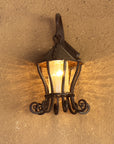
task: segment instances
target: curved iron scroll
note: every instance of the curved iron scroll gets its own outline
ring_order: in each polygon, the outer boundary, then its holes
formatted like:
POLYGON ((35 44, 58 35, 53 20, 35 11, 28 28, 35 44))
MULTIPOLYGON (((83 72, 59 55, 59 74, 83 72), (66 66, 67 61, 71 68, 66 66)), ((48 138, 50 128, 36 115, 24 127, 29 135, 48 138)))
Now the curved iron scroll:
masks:
POLYGON ((74 94, 63 94, 55 93, 53 94, 45 95, 45 99, 42 103, 32 102, 30 105, 30 111, 35 114, 41 115, 45 113, 49 113, 51 110, 53 106, 54 110, 54 113, 57 115, 59 112, 59 100, 61 97, 62 101, 62 107, 64 112, 67 112, 68 108, 69 110, 72 114, 77 114, 77 113, 81 114, 85 114, 89 112, 90 108, 89 104, 83 99, 80 99, 77 104, 74 99, 74 94), (56 103, 53 102, 56 100, 56 103))

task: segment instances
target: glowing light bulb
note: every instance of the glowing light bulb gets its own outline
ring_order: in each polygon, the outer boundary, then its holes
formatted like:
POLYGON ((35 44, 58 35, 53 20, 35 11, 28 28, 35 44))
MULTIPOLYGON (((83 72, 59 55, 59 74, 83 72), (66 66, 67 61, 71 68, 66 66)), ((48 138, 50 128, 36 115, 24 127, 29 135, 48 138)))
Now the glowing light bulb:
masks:
POLYGON ((53 73, 53 76, 57 76, 58 77, 63 75, 63 71, 62 70, 58 70, 54 75, 53 73))

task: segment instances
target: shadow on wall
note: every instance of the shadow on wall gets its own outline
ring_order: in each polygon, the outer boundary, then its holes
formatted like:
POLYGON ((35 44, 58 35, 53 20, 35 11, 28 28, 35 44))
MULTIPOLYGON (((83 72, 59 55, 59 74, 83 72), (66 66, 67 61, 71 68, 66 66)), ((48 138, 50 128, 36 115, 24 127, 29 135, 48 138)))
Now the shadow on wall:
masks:
POLYGON ((36 63, 45 56, 45 55, 49 50, 50 49, 51 49, 54 44, 53 39, 52 41, 53 37, 54 33, 55 35, 55 26, 54 19, 49 17, 43 16, 33 15, 31 16, 32 26, 33 24, 32 28, 32 32, 29 34, 34 38, 32 42, 30 44, 28 50, 24 55, 23 59, 25 59, 27 61, 31 62, 36 63))

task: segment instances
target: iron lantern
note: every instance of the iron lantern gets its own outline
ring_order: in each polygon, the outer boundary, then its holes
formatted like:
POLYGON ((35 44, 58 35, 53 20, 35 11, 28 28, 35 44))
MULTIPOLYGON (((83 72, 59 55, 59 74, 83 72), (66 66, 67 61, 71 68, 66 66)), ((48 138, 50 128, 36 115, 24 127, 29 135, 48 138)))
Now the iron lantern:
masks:
POLYGON ((56 33, 53 38, 55 44, 52 49, 49 50, 49 51, 41 61, 37 63, 37 67, 39 75, 43 83, 45 91, 45 100, 41 102, 43 103, 32 102, 30 105, 30 111, 35 114, 41 115, 45 113, 49 113, 53 107, 55 115, 56 114, 58 114, 59 110, 59 99, 63 100, 62 101, 62 107, 64 112, 67 112, 68 108, 72 114, 78 114, 76 113, 85 114, 90 110, 90 107, 88 103, 83 99, 81 99, 76 103, 74 99, 75 95, 74 94, 74 88, 78 78, 80 74, 81 68, 83 63, 81 61, 79 57, 80 54, 67 43, 64 39, 64 33, 62 21, 60 14, 56 14, 56 33))

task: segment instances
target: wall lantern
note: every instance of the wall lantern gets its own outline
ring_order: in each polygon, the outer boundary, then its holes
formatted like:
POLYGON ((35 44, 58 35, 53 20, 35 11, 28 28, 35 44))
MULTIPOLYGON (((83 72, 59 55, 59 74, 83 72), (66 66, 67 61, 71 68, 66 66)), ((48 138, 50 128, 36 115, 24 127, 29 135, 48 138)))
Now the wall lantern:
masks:
POLYGON ((62 20, 60 14, 56 14, 56 33, 53 38, 54 42, 55 42, 55 46, 51 49, 49 51, 44 58, 37 65, 38 72, 43 83, 45 91, 45 100, 41 102, 43 103, 32 102, 30 105, 30 111, 35 114, 41 115, 45 113, 49 113, 53 107, 55 115, 56 114, 58 114, 59 110, 59 102, 60 98, 62 102, 62 107, 64 112, 67 112, 68 108, 72 114, 78 114, 76 113, 85 114, 89 111, 90 107, 88 103, 83 99, 80 99, 77 104, 74 99, 75 95, 74 94, 74 88, 78 78, 80 74, 82 64, 83 64, 80 60, 79 56, 80 54, 67 43, 64 39, 64 33, 63 29, 62 20))

